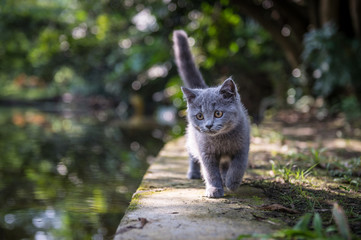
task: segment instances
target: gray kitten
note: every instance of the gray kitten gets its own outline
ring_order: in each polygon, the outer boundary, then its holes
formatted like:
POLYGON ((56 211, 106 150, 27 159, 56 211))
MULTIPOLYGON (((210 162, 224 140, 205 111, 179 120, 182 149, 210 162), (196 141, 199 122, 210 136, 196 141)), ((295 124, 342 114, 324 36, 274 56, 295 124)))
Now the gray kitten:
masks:
POLYGON ((231 191, 236 190, 241 182, 247 166, 250 140, 250 135, 248 118, 246 110, 241 102, 235 83, 231 78, 225 80, 222 85, 215 87, 207 87, 200 73, 195 64, 189 47, 187 34, 183 30, 174 31, 173 35, 175 58, 179 73, 186 87, 182 87, 183 94, 187 102, 187 116, 188 120, 187 135, 187 148, 190 156, 189 163, 189 169, 187 175, 189 179, 197 179, 201 178, 200 170, 202 170, 202 175, 205 180, 206 186, 206 196, 214 198, 222 197, 224 195, 223 184, 231 191))

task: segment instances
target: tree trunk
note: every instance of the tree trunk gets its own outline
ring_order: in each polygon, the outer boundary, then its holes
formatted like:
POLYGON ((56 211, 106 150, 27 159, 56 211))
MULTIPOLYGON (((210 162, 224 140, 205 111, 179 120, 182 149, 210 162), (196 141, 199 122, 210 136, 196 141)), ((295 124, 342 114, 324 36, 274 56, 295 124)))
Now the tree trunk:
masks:
POLYGON ((338 15, 339 5, 339 0, 321 0, 320 3, 320 9, 319 7, 320 15, 320 20, 321 26, 329 22, 333 22, 337 24, 339 19, 339 13, 338 15))
POLYGON ((315 29, 320 28, 319 11, 318 12, 319 6, 319 1, 315 0, 309 0, 307 1, 308 11, 309 19, 311 26, 312 29, 315 29))
POLYGON ((350 0, 350 13, 352 21, 354 32, 357 38, 361 39, 361 4, 359 0, 350 0))

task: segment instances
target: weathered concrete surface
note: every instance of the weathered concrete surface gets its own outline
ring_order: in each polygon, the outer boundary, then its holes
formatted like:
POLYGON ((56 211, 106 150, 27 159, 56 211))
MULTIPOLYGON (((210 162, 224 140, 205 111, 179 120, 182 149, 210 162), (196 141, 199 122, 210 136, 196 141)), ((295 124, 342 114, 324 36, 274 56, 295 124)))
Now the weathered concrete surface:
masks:
POLYGON ((115 240, 124 239, 233 239, 241 234, 262 233, 269 233, 280 227, 281 223, 269 219, 261 221, 264 211, 257 209, 260 205, 270 203, 264 195, 262 189, 243 184, 236 193, 226 193, 225 198, 211 199, 205 197, 205 187, 202 180, 187 180, 186 175, 188 163, 184 137, 167 144, 160 153, 156 160, 150 167, 145 175, 141 185, 134 195, 129 207, 118 228, 115 236, 115 240))

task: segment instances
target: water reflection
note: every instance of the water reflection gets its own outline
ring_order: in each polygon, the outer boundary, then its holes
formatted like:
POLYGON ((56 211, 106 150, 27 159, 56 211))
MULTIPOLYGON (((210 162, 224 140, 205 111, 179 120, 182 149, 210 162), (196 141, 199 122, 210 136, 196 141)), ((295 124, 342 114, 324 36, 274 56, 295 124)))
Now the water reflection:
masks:
POLYGON ((41 112, 33 109, 18 109, 0 108, 0 239, 100 239, 112 236, 127 206, 132 194, 138 185, 147 166, 145 158, 150 155, 155 155, 162 145, 162 141, 152 137, 152 130, 138 130, 121 128, 109 114, 104 112, 93 115, 66 113, 68 114, 53 114, 41 112))

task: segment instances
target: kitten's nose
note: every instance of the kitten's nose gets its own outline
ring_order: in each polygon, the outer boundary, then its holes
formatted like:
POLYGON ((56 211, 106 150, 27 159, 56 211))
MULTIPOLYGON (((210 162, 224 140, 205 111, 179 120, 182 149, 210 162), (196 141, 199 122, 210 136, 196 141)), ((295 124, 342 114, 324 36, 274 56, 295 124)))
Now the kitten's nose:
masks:
POLYGON ((214 124, 208 124, 207 123, 206 128, 211 129, 213 125, 214 124))

